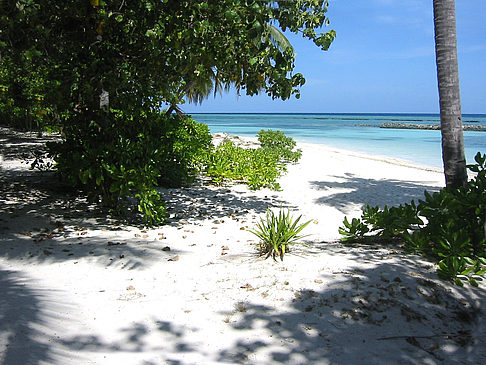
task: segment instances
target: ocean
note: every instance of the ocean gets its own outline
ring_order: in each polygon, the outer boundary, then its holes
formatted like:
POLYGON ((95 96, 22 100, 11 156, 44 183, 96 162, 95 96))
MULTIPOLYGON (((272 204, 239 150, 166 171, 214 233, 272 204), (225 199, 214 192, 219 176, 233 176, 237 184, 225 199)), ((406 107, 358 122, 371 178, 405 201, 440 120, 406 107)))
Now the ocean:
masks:
MULTIPOLYGON (((296 141, 321 144, 332 147, 370 154, 390 157, 408 161, 415 164, 442 168, 441 143, 441 134, 439 130, 394 129, 378 128, 383 123, 395 123, 440 125, 440 115, 430 114, 281 114, 277 113, 267 114, 254 113, 242 114, 237 113, 231 114, 214 114, 196 113, 191 116, 197 121, 208 125, 212 133, 224 133, 243 136, 254 136, 262 129, 283 130, 287 136, 293 137, 296 141)), ((464 131, 465 146, 467 163, 473 163, 476 152, 486 153, 486 132, 474 131, 464 131)), ((463 124, 486 126, 486 114, 468 114, 463 116, 463 124)))

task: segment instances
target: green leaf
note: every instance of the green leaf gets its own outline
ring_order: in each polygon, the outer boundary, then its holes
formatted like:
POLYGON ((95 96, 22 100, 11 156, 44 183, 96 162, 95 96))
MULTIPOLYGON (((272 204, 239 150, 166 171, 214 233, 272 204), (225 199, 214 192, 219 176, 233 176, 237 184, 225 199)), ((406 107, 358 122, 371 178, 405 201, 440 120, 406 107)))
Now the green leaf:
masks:
POLYGON ((258 58, 254 57, 250 59, 249 60, 249 64, 253 66, 254 65, 258 62, 258 58))

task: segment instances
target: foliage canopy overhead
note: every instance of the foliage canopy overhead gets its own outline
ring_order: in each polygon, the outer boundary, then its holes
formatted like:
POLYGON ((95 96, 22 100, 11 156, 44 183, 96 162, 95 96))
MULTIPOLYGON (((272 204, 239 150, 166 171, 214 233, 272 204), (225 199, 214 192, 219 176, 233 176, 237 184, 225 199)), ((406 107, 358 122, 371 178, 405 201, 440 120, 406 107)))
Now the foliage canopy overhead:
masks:
POLYGON ((51 84, 49 101, 69 109, 74 107, 73 103, 88 107, 99 105, 98 98, 102 88, 110 94, 110 106, 117 108, 133 104, 154 108, 181 102, 186 92, 195 85, 211 78, 215 79, 215 86, 232 84, 250 95, 263 91, 273 98, 287 99, 293 94, 298 95, 298 89, 304 82, 302 74, 292 74, 295 56, 292 48, 282 47, 271 26, 301 34, 324 49, 328 48, 335 36, 334 30, 320 35, 316 30, 326 24, 327 1, 319 0, 265 1, 218 0, 208 1, 186 0, 103 1, 99 0, 71 0, 60 2, 45 0, 3 0, 0 21, 0 51, 3 57, 10 56, 46 68, 46 77, 51 84))
POLYGON ((273 98, 287 99, 292 95, 299 96, 299 87, 304 84, 303 75, 293 72, 295 55, 282 32, 288 31, 300 34, 327 50, 335 36, 335 31, 320 34, 316 31, 327 23, 326 13, 328 4, 325 0, 150 0, 134 1, 70 0, 62 1, 40 0, 0 0, 0 123, 24 127, 57 127, 62 131, 63 143, 50 147, 58 171, 63 180, 112 208, 119 209, 127 196, 137 196, 139 209, 149 223, 159 223, 164 220, 165 212, 155 187, 161 185, 172 186, 189 182, 198 166, 199 155, 209 148, 210 140, 209 130, 189 119, 170 114, 185 99, 199 101, 213 89, 217 91, 233 85, 250 96, 263 91, 273 98))

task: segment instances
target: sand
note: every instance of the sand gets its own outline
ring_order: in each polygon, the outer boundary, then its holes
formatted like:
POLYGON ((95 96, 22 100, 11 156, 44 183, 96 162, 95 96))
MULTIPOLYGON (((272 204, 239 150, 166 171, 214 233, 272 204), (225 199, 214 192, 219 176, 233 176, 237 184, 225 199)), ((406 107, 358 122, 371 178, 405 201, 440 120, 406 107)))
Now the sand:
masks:
POLYGON ((338 242, 338 229, 345 215, 357 218, 363 205, 398 204, 421 198, 424 190, 435 191, 443 185, 443 176, 440 171, 378 156, 371 156, 309 144, 300 144, 304 157, 280 180, 282 191, 250 191, 243 185, 215 187, 200 182, 191 188, 161 190, 166 200, 170 215, 168 225, 147 229, 121 222, 78 196, 67 194, 49 172, 31 171, 20 157, 36 148, 42 139, 1 129, 0 172, 0 363, 8 365, 23 364, 366 364, 486 364, 485 327, 485 288, 458 287, 438 279, 434 263, 393 246, 347 245, 338 242), (304 240, 308 246, 294 246, 282 262, 257 257, 256 237, 249 232, 268 207, 288 207, 294 214, 313 221, 304 232, 311 235, 304 240))

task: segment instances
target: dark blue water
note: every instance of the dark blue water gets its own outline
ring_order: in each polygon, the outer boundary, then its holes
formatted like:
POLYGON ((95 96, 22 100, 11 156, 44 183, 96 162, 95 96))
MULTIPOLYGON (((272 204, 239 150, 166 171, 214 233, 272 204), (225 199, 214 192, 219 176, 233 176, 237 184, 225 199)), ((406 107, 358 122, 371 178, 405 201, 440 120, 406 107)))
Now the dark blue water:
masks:
MULTIPOLYGON (((193 119, 208 125, 212 133, 225 132, 229 134, 244 136, 254 136, 262 129, 282 130, 297 141, 322 144, 333 147, 406 160, 416 164, 438 167, 442 168, 441 145, 441 135, 439 130, 422 130, 386 129, 373 127, 389 122, 393 122, 417 124, 440 124, 440 119, 438 115, 428 114, 253 114, 192 114, 193 119)), ((486 154, 486 132, 479 132, 465 131, 464 135, 467 162, 472 164, 474 156, 478 151, 486 154)), ((463 116, 463 124, 486 125, 486 114, 469 114, 463 116)))

